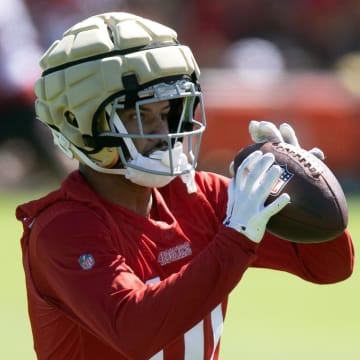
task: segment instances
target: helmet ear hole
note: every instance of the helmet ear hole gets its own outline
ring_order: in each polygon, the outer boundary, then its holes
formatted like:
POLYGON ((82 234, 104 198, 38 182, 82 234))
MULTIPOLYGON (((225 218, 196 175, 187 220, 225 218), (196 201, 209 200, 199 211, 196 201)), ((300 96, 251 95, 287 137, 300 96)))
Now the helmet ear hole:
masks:
POLYGON ((77 128, 79 127, 78 124, 78 123, 74 114, 70 111, 66 111, 64 114, 64 116, 67 122, 71 125, 77 128))

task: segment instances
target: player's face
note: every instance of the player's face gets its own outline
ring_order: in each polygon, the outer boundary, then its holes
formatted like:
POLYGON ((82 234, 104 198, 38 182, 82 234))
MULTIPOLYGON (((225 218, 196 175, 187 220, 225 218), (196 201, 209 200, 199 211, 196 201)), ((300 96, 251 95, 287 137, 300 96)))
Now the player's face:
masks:
MULTIPOLYGON (((143 133, 146 135, 155 134, 168 134, 169 130, 168 121, 168 117, 170 110, 170 101, 161 101, 142 105, 140 108, 141 121, 143 129, 143 133)), ((147 156, 156 150, 166 150, 168 146, 168 142, 157 138, 145 138, 138 139, 139 138, 133 140, 137 149, 142 155, 147 156)), ((130 109, 117 110, 118 114, 129 134, 135 134, 139 133, 139 129, 136 110, 132 108, 130 109)))

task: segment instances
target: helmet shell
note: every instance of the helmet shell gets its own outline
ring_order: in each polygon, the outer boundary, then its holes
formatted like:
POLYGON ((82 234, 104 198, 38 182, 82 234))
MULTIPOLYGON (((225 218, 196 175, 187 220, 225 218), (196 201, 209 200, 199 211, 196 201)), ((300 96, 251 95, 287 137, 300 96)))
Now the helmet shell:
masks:
MULTIPOLYGON (((92 153, 94 149, 84 142, 84 135, 92 137, 97 133, 109 130, 104 115, 98 114, 98 109, 116 94, 127 91, 126 76, 131 75, 135 76, 138 88, 141 88, 150 83, 160 82, 164 79, 182 75, 187 75, 197 80, 201 73, 190 49, 178 43, 176 32, 168 27, 147 19, 127 13, 115 12, 93 16, 75 25, 64 33, 62 39, 54 42, 41 58, 40 65, 44 73, 35 85, 36 102, 35 107, 38 118, 52 129, 60 133, 72 144, 85 153, 92 153)), ((115 159, 112 149, 102 150, 93 156, 103 166, 111 166, 115 159), (105 159, 109 155, 111 159, 105 159)))

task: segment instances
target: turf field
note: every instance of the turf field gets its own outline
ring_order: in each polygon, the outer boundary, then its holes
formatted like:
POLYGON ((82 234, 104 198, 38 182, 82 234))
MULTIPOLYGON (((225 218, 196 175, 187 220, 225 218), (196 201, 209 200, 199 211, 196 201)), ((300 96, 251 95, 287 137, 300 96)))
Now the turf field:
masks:
MULTIPOLYGON (((313 285, 289 275, 274 271, 249 269, 242 281, 232 293, 222 342, 221 359, 233 360, 304 360, 360 360, 360 271, 356 268, 353 276, 346 281, 335 285, 313 285)), ((35 355, 32 349, 32 341, 26 306, 26 300, 19 242, 21 227, 14 217, 14 209, 17 204, 36 197, 40 192, 0 192, 0 223, 1 227, 0 276, 1 291, 0 324, 0 359, 19 360, 35 360, 35 355)), ((360 251, 360 196, 350 196, 349 200, 350 214, 350 227, 357 250, 360 251)))

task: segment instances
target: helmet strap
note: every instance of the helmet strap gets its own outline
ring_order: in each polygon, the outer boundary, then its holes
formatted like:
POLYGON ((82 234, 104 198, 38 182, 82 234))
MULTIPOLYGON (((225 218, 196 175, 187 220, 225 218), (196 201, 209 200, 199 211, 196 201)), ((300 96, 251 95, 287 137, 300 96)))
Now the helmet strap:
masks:
MULTIPOLYGON (((127 130, 118 115, 116 111, 115 107, 110 104, 108 104, 105 109, 106 112, 112 120, 112 122, 110 122, 110 126, 113 127, 111 130, 118 132, 122 134, 128 134, 127 130)), ((123 140, 132 159, 134 159, 138 156, 138 152, 132 139, 128 137, 123 137, 123 140)))

